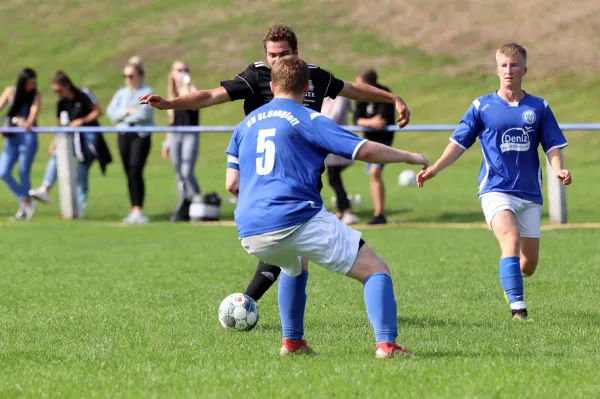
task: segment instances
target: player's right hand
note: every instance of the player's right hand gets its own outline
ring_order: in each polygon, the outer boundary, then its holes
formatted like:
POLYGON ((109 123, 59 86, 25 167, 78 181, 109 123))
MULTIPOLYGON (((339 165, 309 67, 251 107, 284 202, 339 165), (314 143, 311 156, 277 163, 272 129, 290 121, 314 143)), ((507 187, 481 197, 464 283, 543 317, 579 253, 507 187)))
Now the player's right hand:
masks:
POLYGON ((437 171, 432 167, 429 167, 422 170, 418 173, 416 178, 418 187, 423 187, 426 180, 429 180, 433 178, 437 175, 437 171))
POLYGON ((396 121, 400 128, 402 128, 406 126, 410 121, 410 111, 408 107, 405 102, 401 99, 399 98, 396 102, 395 106, 398 113, 399 113, 399 117, 397 121, 396 121))
POLYGON ((424 170, 425 168, 429 167, 429 161, 424 155, 416 153, 411 153, 410 155, 410 159, 406 161, 407 164, 416 165, 422 165, 424 170))
POLYGON ((164 99, 160 96, 155 94, 146 94, 138 98, 140 104, 149 105, 158 109, 162 110, 169 109, 170 105, 170 101, 164 99))
POLYGON ((572 181, 572 179, 571 175, 569 171, 565 169, 561 170, 557 173, 557 178, 558 178, 562 181, 563 185, 570 185, 572 181))

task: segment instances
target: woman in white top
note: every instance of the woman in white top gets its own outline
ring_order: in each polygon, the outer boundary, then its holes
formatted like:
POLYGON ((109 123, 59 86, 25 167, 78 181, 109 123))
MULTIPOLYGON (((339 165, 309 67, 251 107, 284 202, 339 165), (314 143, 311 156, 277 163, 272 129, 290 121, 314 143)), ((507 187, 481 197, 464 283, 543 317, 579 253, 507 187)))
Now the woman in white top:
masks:
MULTIPOLYGON (((352 211, 350 202, 347 197, 347 193, 343 185, 341 174, 343 170, 353 163, 353 161, 330 153, 325 160, 325 164, 327 168, 329 183, 335 192, 337 204, 337 216, 346 224, 352 224, 356 223, 360 220, 352 211)), ((335 99, 325 98, 322 106, 321 113, 334 121, 341 126, 348 126, 348 114, 351 110, 351 103, 349 99, 338 95, 335 99)))
MULTIPOLYGON (((131 209, 130 214, 122 220, 126 224, 142 224, 148 222, 148 217, 142 213, 145 196, 145 184, 143 176, 143 172, 151 146, 151 135, 148 131, 138 133, 118 133, 118 146, 127 178, 131 209)), ((118 127, 153 126, 153 107, 139 104, 138 98, 143 95, 153 93, 152 89, 143 83, 145 72, 142 64, 128 64, 123 71, 123 78, 125 82, 125 86, 116 92, 107 108, 107 116, 118 127)))

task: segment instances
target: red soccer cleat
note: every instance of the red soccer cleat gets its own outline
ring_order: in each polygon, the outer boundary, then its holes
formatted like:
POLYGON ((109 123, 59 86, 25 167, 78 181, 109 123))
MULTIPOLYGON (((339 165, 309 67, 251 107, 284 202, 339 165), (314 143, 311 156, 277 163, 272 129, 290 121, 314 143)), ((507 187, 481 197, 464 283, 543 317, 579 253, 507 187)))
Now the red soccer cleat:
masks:
POLYGON ((385 342, 381 342, 376 344, 376 358, 387 358, 392 357, 397 355, 411 357, 414 355, 404 348, 400 346, 395 343, 385 342))
POLYGON ((280 353, 281 356, 300 354, 315 356, 316 354, 307 344, 305 340, 294 340, 283 338, 280 353))

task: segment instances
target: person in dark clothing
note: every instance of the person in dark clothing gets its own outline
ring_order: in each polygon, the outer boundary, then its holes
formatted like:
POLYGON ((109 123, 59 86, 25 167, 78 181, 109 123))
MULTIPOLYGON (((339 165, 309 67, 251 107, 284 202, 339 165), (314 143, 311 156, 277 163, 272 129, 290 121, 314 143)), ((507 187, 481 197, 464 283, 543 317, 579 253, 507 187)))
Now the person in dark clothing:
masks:
MULTIPOLYGON (((357 101, 354 116, 354 123, 358 126, 373 129, 365 133, 364 137, 369 140, 390 146, 393 144, 394 132, 387 131, 386 127, 395 124, 395 110, 393 104, 357 101)), ((383 224, 387 223, 384 211, 385 188, 382 178, 383 164, 372 164, 365 164, 370 177, 370 188, 374 209, 374 215, 372 219, 368 221, 368 224, 383 224)), ((357 82, 367 84, 388 92, 392 92, 388 88, 379 84, 377 74, 374 69, 368 69, 357 77, 357 82)))
MULTIPOLYGON (((61 114, 66 113, 70 127, 87 126, 99 126, 98 120, 103 114, 103 110, 92 92, 87 88, 78 88, 64 72, 58 71, 52 79, 52 90, 58 97, 56 112, 57 119, 60 125, 61 114)), ((112 162, 112 158, 101 133, 84 132, 86 133, 74 133, 74 147, 77 160, 77 179, 76 183, 77 197, 81 218, 86 207, 89 190, 89 170, 94 160, 98 160, 103 174, 108 164, 112 162)), ((47 164, 42 184, 39 188, 30 190, 31 197, 45 204, 49 201, 49 193, 57 179, 57 166, 54 140, 49 149, 52 155, 47 164)))

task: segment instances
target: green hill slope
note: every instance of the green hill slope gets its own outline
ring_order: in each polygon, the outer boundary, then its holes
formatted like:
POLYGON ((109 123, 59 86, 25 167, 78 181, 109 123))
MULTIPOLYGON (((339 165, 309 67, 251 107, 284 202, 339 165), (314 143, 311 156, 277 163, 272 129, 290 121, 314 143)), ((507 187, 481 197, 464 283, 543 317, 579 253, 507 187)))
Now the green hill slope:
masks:
MULTIPOLYGON (((530 74, 527 81, 527 89, 549 99, 559 119, 566 121, 592 121, 600 104, 594 89, 600 84, 595 53, 600 44, 597 21, 600 17, 600 2, 582 1, 574 11, 566 2, 534 0, 524 5, 517 1, 491 1, 485 6, 474 0, 456 2, 391 0, 368 6, 358 1, 262 1, 249 4, 244 1, 192 1, 170 2, 151 0, 89 2, 60 0, 54 1, 4 1, 0 23, 4 46, 0 83, 4 85, 12 83, 19 69, 28 64, 41 74, 40 85, 45 96, 43 123, 52 123, 53 96, 49 89, 49 78, 58 68, 67 71, 79 85, 92 87, 104 104, 122 83, 120 75, 123 64, 132 54, 141 54, 146 62, 149 83, 157 92, 165 93, 167 69, 175 58, 183 58, 191 64, 194 80, 202 87, 216 87, 221 79, 230 78, 251 62, 262 58, 262 35, 270 23, 284 21, 294 27, 299 37, 301 55, 312 62, 326 67, 344 79, 352 79, 363 67, 374 66, 381 70, 381 80, 408 100, 414 113, 414 123, 439 122, 453 123, 473 97, 495 88, 493 49, 506 40, 521 40, 530 50, 530 74)), ((239 106, 233 105, 205 112, 204 124, 235 123, 241 115, 239 106)))
MULTIPOLYGON (((525 89, 548 100, 560 122, 599 122, 600 99, 596 49, 600 47, 600 2, 583 0, 575 8, 559 0, 493 1, 462 0, 451 3, 436 1, 382 0, 369 7, 358 1, 300 1, 268 0, 250 3, 238 0, 169 2, 148 0, 90 2, 61 0, 45 1, 10 0, 3 2, 0 25, 3 42, 0 85, 12 84, 18 71, 26 65, 36 69, 40 74, 39 85, 43 95, 42 125, 54 125, 55 96, 50 90, 49 79, 58 68, 67 71, 78 85, 91 87, 105 108, 114 92, 122 85, 121 68, 132 54, 144 57, 148 82, 158 93, 166 94, 167 73, 174 58, 183 58, 190 64, 194 81, 201 88, 216 88, 220 80, 233 77, 249 63, 263 58, 262 37, 270 23, 285 22, 292 26, 299 36, 301 56, 328 69, 343 79, 352 80, 361 69, 373 66, 379 70, 382 82, 405 98, 412 110, 412 123, 457 123, 474 97, 495 89, 498 83, 494 71, 494 50, 502 41, 519 40, 529 49, 529 71, 525 89)), ((401 190, 395 182, 401 166, 387 168, 389 207, 404 210, 393 217, 397 220, 452 221, 482 220, 475 192, 475 182, 480 153, 472 150, 454 169, 426 190, 401 190), (406 205, 420 203, 422 208, 406 205), (442 204, 438 194, 447 199, 442 204)), ((569 204, 573 221, 600 220, 600 212, 596 208, 598 196, 593 171, 600 156, 588 150, 599 146, 598 133, 569 133, 568 166, 574 169, 575 185, 570 189, 569 204)), ((88 215, 92 218, 113 219, 127 212, 124 178, 117 159, 106 178, 100 178, 95 166, 92 173, 92 199, 88 215)), ((159 137, 155 137, 153 154, 147 169, 149 213, 163 218, 175 199, 175 184, 171 164, 158 158, 159 137)), ((223 153, 228 135, 204 134, 198 171, 204 190, 223 191, 223 153)), ((400 135, 395 144, 437 157, 447 142, 447 133, 400 135)), ((241 103, 233 103, 201 111, 203 125, 236 124, 243 116, 241 103)), ((350 191, 368 196, 368 181, 361 166, 347 172, 350 191)), ((39 184, 47 157, 45 149, 49 136, 45 135, 33 171, 34 184, 39 184)), ((15 203, 4 186, 0 185, 0 214, 12 214, 15 203)), ((39 209, 39 216, 57 214, 56 199, 53 206, 39 209)), ((166 124, 166 113, 156 112, 156 124, 166 124)), ((363 213, 369 214, 368 199, 363 213)), ((328 187, 323 196, 330 197, 328 187)))

